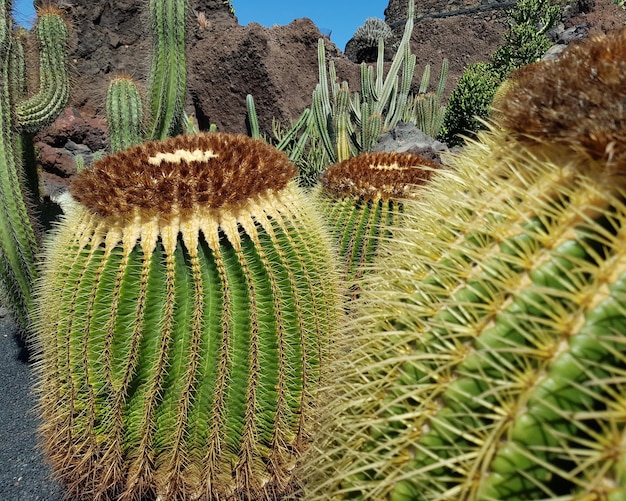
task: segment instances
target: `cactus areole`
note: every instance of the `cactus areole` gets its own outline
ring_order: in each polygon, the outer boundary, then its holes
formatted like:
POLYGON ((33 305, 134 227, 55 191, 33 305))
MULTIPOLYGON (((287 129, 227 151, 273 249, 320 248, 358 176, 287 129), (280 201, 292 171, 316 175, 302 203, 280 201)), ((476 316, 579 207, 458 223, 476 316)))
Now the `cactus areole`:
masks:
POLYGON ((284 154, 258 140, 227 134, 189 135, 133 147, 101 160, 79 174, 70 189, 76 202, 48 242, 38 297, 37 326, 40 341, 39 384, 43 450, 72 499, 160 500, 277 498, 293 488, 292 469, 308 438, 307 419, 312 408, 329 330, 336 324, 337 288, 329 247, 320 224, 292 179, 297 171, 284 154))

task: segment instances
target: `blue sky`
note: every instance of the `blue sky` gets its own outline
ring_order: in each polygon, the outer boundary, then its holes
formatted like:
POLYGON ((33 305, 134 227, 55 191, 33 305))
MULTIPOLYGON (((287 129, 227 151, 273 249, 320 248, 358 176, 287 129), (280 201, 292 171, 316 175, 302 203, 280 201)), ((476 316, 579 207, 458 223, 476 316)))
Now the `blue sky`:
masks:
POLYGON ((388 4, 388 0, 319 0, 307 1, 285 0, 231 0, 240 24, 245 25, 253 21, 265 26, 270 27, 275 24, 288 24, 296 18, 309 17, 318 27, 322 32, 331 31, 331 40, 342 50, 359 26, 363 25, 366 18, 373 17, 384 19, 384 11, 388 4))
MULTIPOLYGON (((309 17, 323 33, 331 31, 331 40, 342 50, 357 28, 369 17, 376 17, 384 19, 384 10, 388 4, 388 0, 321 0, 307 1, 285 0, 231 0, 240 24, 245 26, 250 22, 257 22, 264 26, 270 27, 275 24, 289 24, 292 20, 302 17, 309 17)), ((34 10, 32 6, 32 0, 14 0, 14 8, 16 20, 21 24, 27 25, 34 16, 34 10)))

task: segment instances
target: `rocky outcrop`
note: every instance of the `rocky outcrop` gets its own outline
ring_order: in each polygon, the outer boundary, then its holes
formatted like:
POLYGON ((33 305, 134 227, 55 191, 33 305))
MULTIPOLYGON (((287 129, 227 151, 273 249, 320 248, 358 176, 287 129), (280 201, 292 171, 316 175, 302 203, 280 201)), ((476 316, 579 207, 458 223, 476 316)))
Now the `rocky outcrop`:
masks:
MULTIPOLYGON (((72 84, 71 105, 83 113, 93 116, 103 116, 106 91, 110 78, 123 73, 143 82, 147 78, 150 61, 150 40, 147 7, 148 1, 124 0, 108 0, 102 1, 84 0, 58 1, 59 6, 64 10, 72 25, 70 45, 70 59, 73 78, 72 84)), ((237 25, 237 19, 223 0, 189 0, 188 31, 192 33, 200 28, 198 16, 202 13, 213 30, 223 30, 237 25)), ((47 4, 49 0, 36 0, 35 5, 47 4)))
POLYGON ((206 32, 189 46, 189 91, 196 116, 201 129, 207 129, 210 124, 216 124, 219 130, 231 132, 246 132, 246 94, 253 94, 261 129, 270 132, 273 118, 287 124, 311 104, 311 95, 318 81, 318 67, 317 50, 318 40, 324 38, 327 59, 334 61, 339 79, 351 82, 352 89, 359 80, 359 68, 348 60, 333 43, 322 35, 311 20, 302 18, 294 21, 288 25, 265 28, 256 23, 252 23, 245 27, 238 26, 220 31, 206 32))

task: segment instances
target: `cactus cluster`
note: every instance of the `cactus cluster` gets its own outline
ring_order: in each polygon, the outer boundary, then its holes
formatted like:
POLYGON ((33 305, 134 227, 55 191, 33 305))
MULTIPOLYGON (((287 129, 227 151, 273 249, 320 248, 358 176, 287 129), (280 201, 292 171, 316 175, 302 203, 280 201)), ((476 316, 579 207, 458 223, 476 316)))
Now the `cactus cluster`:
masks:
MULTIPOLYGON (((436 92, 427 92, 430 81, 430 65, 425 66, 418 94, 414 95, 411 91, 417 57, 411 53, 410 42, 413 29, 414 0, 409 0, 409 14, 403 35, 391 64, 385 73, 384 42, 379 45, 376 66, 361 64, 361 92, 351 92, 347 82, 339 83, 333 62, 326 63, 325 43, 321 38, 318 44, 319 79, 312 96, 312 103, 290 127, 285 129, 278 124, 273 129, 276 148, 286 152, 299 169, 301 185, 308 187, 316 185, 322 172, 329 166, 364 152, 371 151, 382 133, 390 131, 401 121, 415 123, 424 131, 433 136, 437 135, 441 126, 445 109, 441 104, 448 68, 447 59, 443 60, 436 92)), ((247 96, 248 120, 251 127, 258 123, 252 96, 247 96)))
POLYGON ((294 487, 291 475, 297 458, 308 443, 316 390, 338 319, 339 287, 329 242, 303 192, 294 183, 295 168, 285 156, 260 140, 211 132, 138 145, 98 161, 78 175, 71 188, 75 204, 49 238, 38 295, 36 326, 40 357, 38 364, 42 446, 58 477, 73 499, 160 500, 278 498, 294 487))
POLYGON ((380 40, 386 43, 392 38, 393 34, 392 30, 384 20, 373 17, 365 19, 364 25, 358 27, 353 36, 353 39, 358 49, 377 49, 380 40))
POLYGON ((23 48, 20 31, 13 29, 10 0, 3 0, 0 6, 0 118, 0 196, 0 292, 4 306, 8 307, 19 326, 25 333, 28 329, 33 299, 32 286, 37 277, 36 260, 39 249, 32 218, 28 210, 39 195, 36 171, 33 165, 26 165, 25 160, 32 157, 31 135, 52 122, 64 108, 68 98, 67 45, 68 31, 67 26, 60 12, 53 8, 40 9, 34 32, 38 41, 40 55, 39 88, 28 96, 23 48), (30 188, 33 193, 23 190, 23 186, 30 188))
POLYGON ((451 159, 451 168, 437 172, 420 199, 405 204, 405 218, 410 219, 379 252, 378 273, 362 279, 362 297, 352 304, 356 317, 337 349, 337 361, 326 399, 333 404, 322 414, 320 438, 303 468, 310 479, 305 499, 369 499, 399 501, 440 500, 621 500, 626 498, 626 405, 626 247, 625 108, 618 104, 626 100, 626 29, 611 36, 599 36, 568 50, 561 58, 519 75, 506 93, 500 121, 451 159))
POLYGON ((121 75, 113 78, 109 83, 105 108, 109 133, 110 151, 115 152, 144 141, 159 140, 180 134, 188 130, 185 114, 183 109, 186 87, 185 24, 187 9, 187 0, 150 0, 148 7, 152 45, 151 50, 151 61, 146 97, 148 114, 144 117, 144 107, 140 87, 134 79, 127 75, 121 75))

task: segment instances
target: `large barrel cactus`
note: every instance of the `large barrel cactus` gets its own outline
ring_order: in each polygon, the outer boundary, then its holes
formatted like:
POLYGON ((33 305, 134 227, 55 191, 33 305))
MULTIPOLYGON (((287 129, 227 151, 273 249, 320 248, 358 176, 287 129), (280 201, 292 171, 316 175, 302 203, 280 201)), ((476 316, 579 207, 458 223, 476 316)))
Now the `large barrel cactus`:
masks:
POLYGON ((498 501, 511 500, 625 500, 626 492, 626 31, 570 48, 559 60, 543 63, 513 78, 499 112, 500 121, 452 159, 452 168, 435 175, 422 199, 405 206, 413 219, 410 228, 400 229, 381 255, 378 275, 364 279, 362 298, 352 306, 360 314, 349 331, 329 388, 332 404, 323 417, 323 434, 304 466, 310 479, 306 499, 498 501))
POLYGON ((291 490, 293 466, 308 440, 308 422, 332 330, 337 328, 338 286, 327 239, 304 194, 291 179, 297 172, 285 155, 258 140, 226 134, 200 134, 137 145, 107 157, 81 172, 70 187, 75 203, 49 239, 45 251, 45 265, 38 288, 36 329, 41 355, 38 365, 42 447, 71 499, 160 500, 274 499, 291 490))

